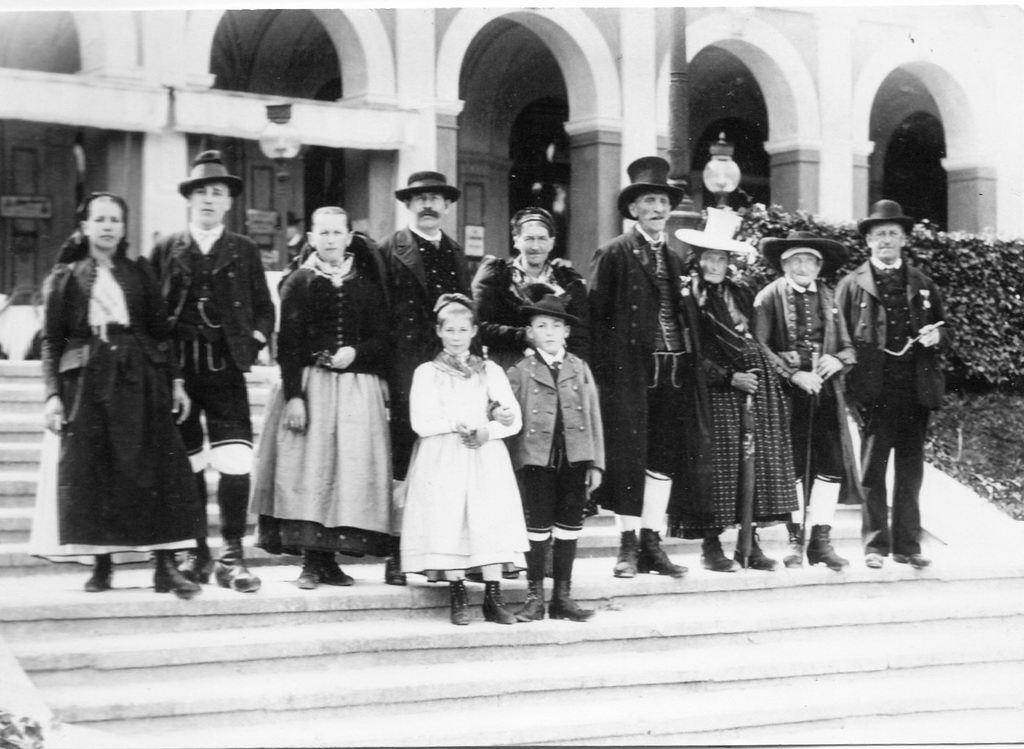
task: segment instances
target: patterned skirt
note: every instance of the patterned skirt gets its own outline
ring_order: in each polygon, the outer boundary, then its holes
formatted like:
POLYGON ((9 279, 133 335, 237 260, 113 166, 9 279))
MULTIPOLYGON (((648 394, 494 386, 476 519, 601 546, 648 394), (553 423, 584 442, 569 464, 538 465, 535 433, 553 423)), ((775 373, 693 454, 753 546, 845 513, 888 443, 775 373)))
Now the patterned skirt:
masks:
MULTIPOLYGON (((762 526, 788 520, 791 512, 798 508, 789 424, 789 402, 771 364, 759 345, 749 341, 743 352, 742 370, 760 368, 759 388, 753 396, 754 472, 753 513, 755 523, 762 526)), ((713 434, 712 458, 713 464, 713 511, 708 514, 684 513, 678 524, 684 537, 693 538, 701 537, 704 531, 738 525, 741 520, 741 491, 743 411, 746 394, 733 387, 709 387, 712 410, 713 434)))

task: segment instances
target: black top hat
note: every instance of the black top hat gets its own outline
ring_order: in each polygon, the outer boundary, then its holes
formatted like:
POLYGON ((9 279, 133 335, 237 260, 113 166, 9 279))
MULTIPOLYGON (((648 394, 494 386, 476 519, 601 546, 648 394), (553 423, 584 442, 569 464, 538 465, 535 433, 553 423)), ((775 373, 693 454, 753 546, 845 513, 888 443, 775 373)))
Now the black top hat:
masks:
POLYGON ((672 207, 677 206, 684 196, 683 190, 668 183, 667 178, 670 167, 669 163, 663 158, 655 156, 649 156, 635 160, 626 168, 631 184, 621 190, 617 203, 620 214, 625 218, 630 219, 634 218, 629 212, 629 205, 638 197, 643 194, 653 192, 662 192, 668 195, 672 207))
POLYGON ((758 245, 767 262, 776 270, 782 273, 781 262, 781 256, 788 250, 796 248, 806 248, 816 251, 821 255, 822 263, 822 275, 828 275, 839 269, 848 257, 848 252, 845 246, 834 240, 819 237, 811 232, 803 231, 791 231, 786 238, 777 238, 771 237, 762 239, 758 245))
POLYGON ((574 325, 581 323, 578 318, 568 313, 566 303, 566 298, 562 295, 558 295, 553 287, 543 283, 535 283, 527 286, 524 290, 524 295, 531 302, 519 308, 524 321, 528 323, 535 315, 544 315, 564 320, 567 324, 574 325))
POLYGON ((397 199, 404 202, 417 194, 427 192, 439 193, 447 200, 454 202, 458 200, 461 194, 460 190, 454 186, 448 184, 444 174, 433 171, 420 171, 409 176, 406 188, 397 189, 394 194, 397 199))
POLYGON ((179 193, 187 198, 194 190, 203 185, 216 182, 222 183, 227 186, 232 197, 236 196, 242 192, 243 182, 239 177, 229 174, 224 164, 220 151, 210 150, 199 154, 194 161, 188 179, 179 184, 179 193))
POLYGON ((894 200, 883 199, 874 203, 871 207, 869 216, 858 223, 858 231, 862 236, 867 234, 873 226, 882 223, 895 223, 902 226, 907 234, 911 233, 915 222, 914 218, 903 215, 902 206, 894 200))

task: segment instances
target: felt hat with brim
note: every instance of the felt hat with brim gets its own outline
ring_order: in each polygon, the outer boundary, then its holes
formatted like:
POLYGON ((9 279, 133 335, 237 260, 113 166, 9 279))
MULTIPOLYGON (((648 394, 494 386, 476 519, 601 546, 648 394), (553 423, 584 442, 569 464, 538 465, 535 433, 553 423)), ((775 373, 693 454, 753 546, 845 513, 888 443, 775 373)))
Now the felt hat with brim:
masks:
POLYGON ((453 185, 449 185, 444 174, 433 171, 422 171, 411 174, 408 179, 406 187, 396 190, 394 194, 398 200, 403 202, 407 201, 417 194, 424 193, 438 193, 445 199, 451 202, 457 201, 461 195, 461 191, 453 185))
POLYGON ((789 251, 803 249, 814 251, 809 254, 817 254, 822 261, 822 275, 828 275, 839 269, 848 258, 848 252, 844 245, 834 240, 819 237, 811 232, 803 231, 791 231, 786 238, 779 238, 771 237, 762 239, 759 244, 759 248, 768 264, 776 270, 782 272, 781 261, 783 255, 797 254, 789 251))
POLYGON ((635 160, 626 169, 632 183, 621 190, 617 202, 619 213, 626 219, 636 219, 629 212, 629 205, 642 195, 648 193, 666 193, 673 209, 685 197, 682 189, 668 183, 667 179, 670 166, 665 159, 655 156, 649 156, 635 160))
POLYGON ((858 232, 864 237, 874 225, 886 223, 894 223, 901 226, 909 236, 915 223, 915 219, 904 215, 901 205, 894 200, 883 199, 874 203, 871 207, 869 216, 858 223, 858 232))
POLYGON ((733 238, 742 223, 742 216, 730 210, 717 208, 708 208, 704 230, 680 229, 674 233, 677 238, 691 247, 698 258, 704 251, 719 251, 746 255, 749 259, 756 255, 756 250, 748 243, 733 238))
POLYGON ((211 150, 200 153, 194 160, 188 179, 179 183, 179 193, 186 198, 196 189, 204 185, 214 183, 221 183, 226 185, 231 196, 235 197, 242 192, 243 182, 239 177, 229 174, 224 164, 221 152, 216 150, 211 150))
POLYGON ((523 294, 529 302, 520 307, 520 313, 524 322, 528 324, 535 315, 543 315, 560 319, 571 325, 575 325, 580 323, 578 318, 568 313, 566 299, 563 295, 558 295, 551 286, 541 283, 535 283, 526 287, 523 294))

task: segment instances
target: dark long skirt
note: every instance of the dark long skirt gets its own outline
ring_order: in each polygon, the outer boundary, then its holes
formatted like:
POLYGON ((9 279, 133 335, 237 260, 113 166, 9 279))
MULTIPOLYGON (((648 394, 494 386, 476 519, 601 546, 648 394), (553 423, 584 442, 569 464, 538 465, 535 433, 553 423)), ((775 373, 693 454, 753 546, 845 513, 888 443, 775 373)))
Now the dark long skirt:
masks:
POLYGON ((195 479, 173 415, 168 373, 151 363, 132 334, 115 334, 108 343, 94 339, 86 366, 62 374, 61 386, 67 424, 62 435, 58 468, 57 493, 60 543, 134 547, 183 541, 182 548, 191 546, 199 519, 195 479))
MULTIPOLYGON (((780 383, 762 349, 756 343, 748 342, 743 353, 742 370, 760 368, 759 388, 753 397, 754 413, 754 521, 760 526, 788 520, 791 512, 798 509, 789 425, 789 405, 780 383)), ((713 433, 712 459, 713 465, 713 512, 704 514, 688 513, 683 515, 680 524, 683 537, 700 538, 705 530, 739 525, 741 509, 740 497, 742 409, 747 394, 731 387, 710 387, 713 433)))

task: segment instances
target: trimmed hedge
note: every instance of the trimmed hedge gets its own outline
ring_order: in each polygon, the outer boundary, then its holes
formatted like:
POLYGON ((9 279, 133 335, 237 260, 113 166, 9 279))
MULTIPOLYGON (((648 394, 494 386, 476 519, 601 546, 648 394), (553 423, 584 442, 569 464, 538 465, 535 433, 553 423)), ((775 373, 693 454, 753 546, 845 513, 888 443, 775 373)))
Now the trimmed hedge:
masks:
MULTIPOLYGON (((950 389, 1024 391, 1024 239, 1004 240, 992 236, 940 231, 926 221, 915 225, 911 241, 904 251, 905 258, 933 279, 942 291, 948 322, 954 332, 954 346, 946 358, 950 389)), ((840 242, 849 249, 850 259, 828 283, 832 283, 867 259, 869 250, 853 224, 830 224, 803 212, 787 213, 776 207, 766 208, 759 204, 745 211, 744 221, 738 237, 755 244, 764 237, 786 237, 790 231, 803 230, 840 242)), ((748 271, 754 284, 760 288, 776 274, 759 259, 748 271)))

